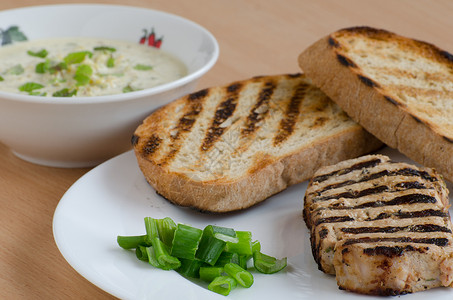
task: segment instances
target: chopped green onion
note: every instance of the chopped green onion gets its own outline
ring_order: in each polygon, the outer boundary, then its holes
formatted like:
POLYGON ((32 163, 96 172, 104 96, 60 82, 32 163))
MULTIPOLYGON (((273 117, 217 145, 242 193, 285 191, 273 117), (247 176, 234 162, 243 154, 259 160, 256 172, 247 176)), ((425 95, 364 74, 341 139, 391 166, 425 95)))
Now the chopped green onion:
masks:
POLYGON ((1 75, 0 77, 0 81, 4 81, 4 79, 1 75))
POLYGON ((71 97, 77 94, 77 90, 75 89, 71 91, 68 88, 64 88, 64 89, 57 91, 52 94, 53 97, 71 97))
POLYGON ((136 248, 141 245, 142 246, 150 246, 147 242, 146 237, 148 236, 144 235, 139 235, 141 236, 117 236, 117 241, 118 245, 124 249, 131 249, 136 248))
POLYGON ((147 238, 147 239, 151 244, 153 240, 153 239, 160 236, 159 235, 158 228, 156 219, 149 217, 145 217, 144 219, 147 238))
POLYGON ((49 70, 50 66, 50 60, 46 59, 44 62, 38 63, 35 67, 35 72, 40 74, 44 74, 45 73, 49 70))
POLYGON ((208 286, 208 289, 216 293, 226 296, 230 293, 232 289, 236 288, 237 284, 236 280, 233 278, 229 276, 218 276, 220 277, 216 277, 208 286))
POLYGON ((135 254, 136 252, 136 256, 139 260, 146 261, 148 262, 149 260, 147 249, 147 247, 139 245, 136 249, 135 254))
POLYGON ((232 277, 242 286, 248 288, 253 284, 254 280, 253 276, 251 273, 240 266, 236 264, 232 263, 229 263, 224 266, 224 270, 228 275, 232 277))
POLYGON ((54 74, 60 71, 68 69, 67 68, 67 64, 65 62, 62 62, 58 63, 54 65, 49 68, 49 72, 50 74, 54 74))
POLYGON ((230 263, 239 263, 239 258, 237 253, 227 252, 223 251, 225 252, 222 252, 215 265, 216 266, 218 266, 223 267, 225 264, 230 263))
POLYGON ((105 51, 114 52, 117 50, 113 47, 103 46, 97 46, 99 47, 94 47, 94 50, 97 51, 105 51))
POLYGON ((79 86, 88 84, 90 82, 90 78, 93 72, 92 68, 88 65, 84 64, 78 66, 76 72, 74 76, 74 78, 77 82, 76 86, 77 85, 79 86))
POLYGON ((264 254, 259 251, 255 251, 253 254, 253 260, 255 269, 262 273, 267 274, 272 274, 277 272, 281 270, 287 266, 287 258, 278 259, 274 257, 264 254))
MULTIPOLYGON (((153 247, 144 247, 147 254, 149 265, 150 263, 153 267, 160 268, 161 268, 161 265, 157 259, 156 254, 153 247)), ((141 245, 140 248, 141 249, 143 249, 141 245)))
POLYGON ((34 52, 30 50, 26 52, 28 53, 26 54, 30 54, 28 55, 36 57, 44 58, 48 55, 48 51, 46 49, 42 49, 42 50, 34 52))
POLYGON ((180 258, 181 264, 180 268, 176 270, 177 272, 186 277, 194 278, 198 278, 200 277, 200 273, 199 272, 203 263, 202 261, 198 260, 197 259, 193 260, 184 259, 180 258))
POLYGON ((132 87, 129 85, 128 85, 122 89, 122 92, 125 93, 136 91, 139 90, 132 87))
POLYGON ((113 57, 111 56, 110 56, 107 61, 106 64, 107 67, 109 68, 113 68, 115 65, 115 61, 113 57))
MULTIPOLYGON (((224 235, 225 229, 229 230, 229 228, 225 228, 217 226, 209 225, 205 227, 199 245, 198 250, 196 253, 196 258, 205 262, 211 265, 214 265, 220 256, 226 246, 226 242, 216 237, 216 234, 223 237, 224 235)), ((234 236, 235 233, 233 229, 234 236)))
POLYGON ((19 85, 19 90, 25 92, 31 92, 37 89, 40 89, 44 87, 44 85, 38 83, 32 82, 28 82, 24 84, 20 86, 19 85))
POLYGON ((133 67, 135 70, 144 71, 151 70, 154 68, 151 66, 142 64, 138 64, 133 67))
POLYGON ((221 276, 223 272, 223 267, 219 267, 203 266, 199 268, 199 278, 203 280, 203 281, 210 282, 214 280, 217 277, 221 276))
POLYGON ((155 256, 159 264, 161 269, 167 270, 171 270, 178 269, 181 265, 181 263, 178 258, 172 256, 168 253, 167 246, 157 237, 155 237, 152 241, 152 246, 154 250, 155 256))
POLYGON ((10 68, 5 72, 8 74, 15 75, 19 75, 23 74, 25 70, 24 69, 22 66, 23 65, 18 64, 10 68))
POLYGON ((163 243, 167 245, 167 246, 171 248, 172 243, 174 236, 175 231, 177 226, 176 225, 176 224, 171 218, 167 217, 166 218, 160 219, 156 219, 156 220, 159 236, 163 243))
POLYGON ((195 254, 197 250, 203 231, 200 229, 183 224, 178 224, 175 231, 172 248, 171 249, 171 255, 181 258, 190 259, 195 259, 195 254))
POLYGON ((238 240, 237 242, 227 242, 225 249, 225 251, 230 252, 234 252, 240 254, 248 255, 252 255, 253 254, 252 249, 252 236, 250 231, 236 231, 236 235, 238 240))
POLYGON ((90 57, 91 58, 93 54, 89 51, 81 51, 79 52, 73 52, 68 54, 64 57, 64 61, 67 65, 79 63, 83 62, 86 56, 90 57))

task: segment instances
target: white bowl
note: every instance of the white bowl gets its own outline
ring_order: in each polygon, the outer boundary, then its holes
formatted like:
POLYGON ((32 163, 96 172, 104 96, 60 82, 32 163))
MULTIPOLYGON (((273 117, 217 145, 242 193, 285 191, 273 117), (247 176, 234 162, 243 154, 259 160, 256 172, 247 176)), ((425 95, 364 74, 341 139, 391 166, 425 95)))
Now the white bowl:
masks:
POLYGON ((193 22, 175 15, 149 9, 125 6, 88 4, 74 4, 72 5, 61 5, 39 6, 8 10, 0 12, 0 29, 4 30, 14 25, 30 40, 44 38, 69 37, 96 37, 129 41, 138 43, 144 29, 154 28, 157 35, 164 37, 161 49, 179 58, 188 67, 188 74, 182 78, 172 82, 144 90, 110 96, 76 97, 66 98, 33 96, 0 92, 0 141, 9 147, 18 157, 37 164, 60 167, 82 167, 93 166, 129 149, 131 145, 130 140, 134 130, 147 115, 157 108, 183 95, 191 92, 196 88, 197 80, 213 66, 218 58, 219 50, 217 41, 206 29, 193 22))

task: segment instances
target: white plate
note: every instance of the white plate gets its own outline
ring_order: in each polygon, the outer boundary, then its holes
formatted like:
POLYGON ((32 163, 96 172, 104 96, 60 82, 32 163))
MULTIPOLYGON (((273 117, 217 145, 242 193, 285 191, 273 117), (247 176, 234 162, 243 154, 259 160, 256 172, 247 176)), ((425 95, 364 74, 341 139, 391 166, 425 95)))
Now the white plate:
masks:
MULTIPOLYGON (((339 290, 334 277, 326 275, 319 271, 313 259, 309 242, 309 235, 301 215, 303 198, 307 183, 303 183, 292 187, 245 211, 223 215, 212 215, 173 205, 161 197, 148 185, 138 167, 133 152, 129 151, 104 163, 87 173, 70 188, 62 198, 55 212, 53 226, 55 240, 60 251, 72 267, 92 283, 111 294, 123 299, 225 299, 225 297, 213 293, 173 271, 164 271, 137 260, 133 252, 121 249, 116 242, 117 235, 137 235, 145 233, 143 218, 149 216, 157 218, 170 217, 177 222, 189 224, 201 228, 209 224, 232 227, 238 230, 252 230, 253 238, 260 240, 263 252, 277 257, 288 256, 288 267, 283 271, 273 275, 254 273, 255 281, 251 289, 237 288, 231 292, 227 299, 311 299, 315 296, 318 300, 381 299, 383 297, 368 297, 339 290)), ((439 300, 453 300, 453 289, 437 288, 428 291, 401 296, 408 300, 434 299, 439 300)), ((385 149, 381 152, 397 160, 410 161, 396 151, 385 149)))

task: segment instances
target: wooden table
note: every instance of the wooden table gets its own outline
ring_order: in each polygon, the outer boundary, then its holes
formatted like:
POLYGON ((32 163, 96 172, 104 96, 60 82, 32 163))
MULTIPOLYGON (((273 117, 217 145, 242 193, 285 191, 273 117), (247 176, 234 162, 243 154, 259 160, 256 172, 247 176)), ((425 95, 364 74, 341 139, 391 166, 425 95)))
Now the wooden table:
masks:
MULTIPOLYGON (((221 49, 218 64, 201 80, 199 88, 221 84, 258 75, 300 72, 296 58, 303 49, 319 38, 339 28, 358 25, 368 25, 387 29, 404 35, 431 42, 453 53, 453 39, 451 32, 453 25, 453 1, 410 0, 402 1, 384 0, 330 1, 276 0, 130 0, 116 0, 107 1, 97 0, 98 3, 125 4, 162 10, 188 18, 208 28, 217 38, 221 49)), ((67 189, 90 169, 62 169, 34 165, 16 158, 7 147, 0 143, 0 299, 107 299, 113 297, 93 285, 73 270, 58 251, 52 235, 52 217, 59 200, 67 189)), ((62 3, 71 1, 41 0, 30 0, 0 1, 0 10, 40 4, 62 3)), ((92 2, 80 0, 76 2, 92 2)))

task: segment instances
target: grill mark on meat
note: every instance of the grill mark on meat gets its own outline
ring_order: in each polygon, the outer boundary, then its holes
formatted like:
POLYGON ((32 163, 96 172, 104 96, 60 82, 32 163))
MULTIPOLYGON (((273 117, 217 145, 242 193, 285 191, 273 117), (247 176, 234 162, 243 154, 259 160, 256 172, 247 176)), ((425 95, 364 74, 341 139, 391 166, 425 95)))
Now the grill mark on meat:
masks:
POLYGON ((397 205, 413 204, 422 203, 436 203, 437 199, 432 196, 421 194, 409 194, 394 198, 388 201, 373 201, 365 203, 351 207, 353 209, 358 209, 374 207, 392 206, 397 205))
MULTIPOLYGON (((449 214, 441 210, 426 209, 428 210, 415 211, 411 212, 400 211, 389 213, 380 213, 377 217, 364 219, 364 221, 373 221, 387 219, 394 217, 398 219, 419 218, 437 217, 444 218, 449 218, 449 214)), ((314 225, 316 226, 320 224, 327 223, 334 223, 341 222, 354 221, 355 219, 349 216, 334 216, 336 217, 321 218, 316 220, 314 225)))
POLYGON ((346 246, 363 243, 379 243, 383 242, 398 243, 407 243, 426 244, 430 244, 435 245, 440 247, 444 247, 449 244, 449 240, 446 238, 422 238, 400 237, 381 237, 377 238, 363 237, 364 238, 359 238, 347 239, 342 245, 346 246))
POLYGON ((344 198, 355 199, 366 196, 379 194, 385 192, 397 192, 402 189, 427 189, 427 187, 422 183, 416 181, 414 182, 403 182, 395 184, 392 188, 386 185, 374 187, 362 190, 354 191, 349 191, 337 194, 321 197, 317 197, 313 199, 313 202, 328 201, 328 200, 344 198))
POLYGON ((321 218, 316 220, 314 224, 316 226, 323 223, 334 223, 341 222, 354 221, 355 219, 349 216, 332 216, 334 217, 321 218))
POLYGON ((257 124, 265 119, 269 112, 268 105, 270 99, 273 94, 276 87, 275 82, 269 81, 265 83, 264 82, 264 86, 261 90, 258 96, 257 102, 255 103, 246 119, 245 123, 245 127, 241 130, 241 134, 244 136, 251 134, 258 128, 257 124))
POLYGON ((201 146, 201 151, 205 152, 209 150, 222 135, 226 128, 221 126, 228 118, 232 116, 236 108, 238 97, 239 99, 239 94, 242 88, 242 84, 238 83, 234 83, 227 87, 226 88, 226 93, 225 100, 220 103, 217 108, 214 117, 210 126, 206 133, 205 137, 201 146))
POLYGON ((390 218, 394 216, 401 219, 414 218, 436 217, 448 218, 449 214, 444 211, 440 210, 429 209, 425 210, 410 212, 406 212, 400 211, 392 213, 383 213, 379 214, 376 218, 367 220, 365 221, 372 221, 385 219, 390 218))
MULTIPOLYGON (((386 176, 402 176, 415 177, 419 177, 428 181, 433 182, 437 181, 437 178, 430 176, 428 172, 424 171, 420 171, 410 168, 405 168, 393 171, 385 170, 365 176, 358 180, 348 180, 326 186, 321 190, 316 192, 319 195, 328 190, 342 187, 354 184, 359 183, 365 182, 373 180, 386 176)), ((312 194, 314 193, 309 193, 312 194)))
POLYGON ((452 231, 446 227, 433 224, 419 224, 415 225, 411 225, 399 227, 392 226, 382 227, 349 227, 341 228, 341 232, 352 234, 375 233, 394 233, 403 231, 410 232, 442 232, 451 233, 452 231))
POLYGON ((307 88, 310 86, 306 83, 302 82, 296 87, 293 95, 285 112, 285 115, 280 122, 279 127, 277 134, 274 138, 274 146, 276 146, 288 139, 292 134, 294 132, 294 128, 299 115, 300 108, 300 104, 304 98, 306 94, 307 88))
POLYGON ((422 253, 426 253, 426 252, 429 248, 427 250, 427 247, 417 248, 410 245, 407 245, 403 247, 401 246, 395 246, 391 247, 385 246, 379 246, 372 248, 367 248, 363 250, 363 253, 369 256, 382 255, 383 255, 390 258, 402 256, 404 252, 411 251, 416 251, 422 253))
POLYGON ((330 173, 314 177, 312 181, 315 182, 322 182, 328 179, 333 176, 343 175, 351 172, 365 168, 369 168, 374 167, 380 163, 382 162, 378 157, 377 159, 373 159, 368 161, 358 163, 348 168, 337 170, 330 173))

